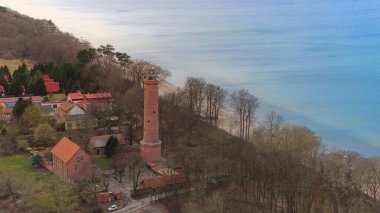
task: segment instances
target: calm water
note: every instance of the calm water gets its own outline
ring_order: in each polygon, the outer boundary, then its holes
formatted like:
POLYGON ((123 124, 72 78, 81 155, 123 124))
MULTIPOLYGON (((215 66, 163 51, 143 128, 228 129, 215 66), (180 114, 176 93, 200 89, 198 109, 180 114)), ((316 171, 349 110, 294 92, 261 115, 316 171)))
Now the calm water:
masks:
POLYGON ((26 1, 2 0, 0 4, 7 6, 34 17, 52 19, 62 30, 72 32, 75 36, 88 39, 94 46, 109 43, 117 47, 119 51, 126 51, 135 58, 142 58, 150 60, 172 71, 173 75, 171 81, 178 85, 182 84, 187 76, 203 77, 211 82, 220 84, 230 90, 244 88, 248 89, 260 99, 262 105, 258 116, 260 120, 267 111, 274 110, 280 112, 288 122, 305 125, 313 129, 330 146, 354 150, 366 155, 380 155, 380 83, 380 0, 320 0, 316 1, 304 0, 191 0, 118 0, 26 1))

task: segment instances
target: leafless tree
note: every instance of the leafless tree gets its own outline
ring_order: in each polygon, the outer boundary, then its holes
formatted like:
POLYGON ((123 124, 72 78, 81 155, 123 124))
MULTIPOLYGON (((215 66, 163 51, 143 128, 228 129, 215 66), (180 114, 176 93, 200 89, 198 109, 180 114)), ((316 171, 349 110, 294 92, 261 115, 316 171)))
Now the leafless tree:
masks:
POLYGON ((128 160, 131 160, 128 158, 128 154, 129 154, 124 146, 119 144, 114 155, 112 156, 111 161, 111 165, 114 170, 115 174, 119 177, 119 181, 120 183, 122 182, 122 178, 125 174, 125 169, 128 164, 128 160))
POLYGON ((163 149, 166 150, 166 148, 176 149, 177 142, 176 139, 182 135, 186 130, 182 124, 186 118, 186 114, 185 107, 186 101, 184 91, 179 89, 172 93, 167 94, 160 98, 159 104, 159 108, 160 112, 159 115, 161 140, 163 141, 163 149))
POLYGON ((135 60, 129 68, 128 67, 127 73, 127 77, 134 83, 142 87, 143 83, 143 76, 147 74, 149 70, 148 71, 149 65, 151 65, 152 64, 155 70, 159 76, 159 81, 165 80, 167 78, 171 76, 171 75, 170 71, 164 69, 159 66, 143 60, 135 60))
POLYGON ((188 129, 187 133, 188 137, 188 143, 190 143, 194 126, 198 126, 197 130, 199 131, 199 124, 202 111, 203 102, 205 97, 204 94, 204 90, 206 85, 206 81, 200 78, 196 78, 188 77, 185 86, 185 91, 187 99, 187 125, 188 129))
POLYGON ((0 57, 13 59, 14 58, 28 58, 40 62, 52 62, 61 63, 68 62, 75 63, 77 54, 80 50, 89 47, 88 43, 81 41, 70 34, 61 32, 54 24, 52 21, 44 20, 37 20, 10 10, 5 10, 0 13, 0 26, 1 30, 0 35, 0 57))
POLYGON ((252 125, 255 118, 255 112, 259 105, 258 100, 255 96, 251 94, 246 90, 243 89, 236 92, 233 92, 231 96, 231 105, 235 112, 238 114, 239 118, 239 128, 240 132, 239 136, 245 140, 249 140, 250 134, 251 125, 252 125))
POLYGON ((217 126, 220 111, 224 105, 226 97, 227 92, 219 86, 217 85, 211 84, 207 84, 204 90, 206 102, 206 106, 205 117, 209 119, 209 124, 212 125, 217 126))
POLYGON ((139 184, 140 177, 141 173, 142 175, 144 164, 141 157, 140 153, 135 151, 131 151, 127 156, 127 166, 129 169, 129 174, 132 179, 133 185, 133 191, 134 191, 138 188, 139 184))

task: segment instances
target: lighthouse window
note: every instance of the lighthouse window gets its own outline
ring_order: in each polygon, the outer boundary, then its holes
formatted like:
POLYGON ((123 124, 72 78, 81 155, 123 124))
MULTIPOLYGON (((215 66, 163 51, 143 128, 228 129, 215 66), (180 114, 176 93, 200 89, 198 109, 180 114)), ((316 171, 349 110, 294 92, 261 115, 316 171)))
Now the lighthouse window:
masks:
POLYGON ((154 114, 157 112, 153 111, 153 115, 154 114))
POLYGON ((148 120, 148 123, 150 123, 150 120, 148 120))

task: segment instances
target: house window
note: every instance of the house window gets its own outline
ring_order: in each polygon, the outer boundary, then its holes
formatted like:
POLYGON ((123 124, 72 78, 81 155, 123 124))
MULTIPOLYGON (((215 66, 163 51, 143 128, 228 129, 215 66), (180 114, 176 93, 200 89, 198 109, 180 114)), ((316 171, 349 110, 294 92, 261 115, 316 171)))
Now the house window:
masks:
POLYGON ((83 156, 77 156, 77 162, 82 162, 83 160, 83 156))

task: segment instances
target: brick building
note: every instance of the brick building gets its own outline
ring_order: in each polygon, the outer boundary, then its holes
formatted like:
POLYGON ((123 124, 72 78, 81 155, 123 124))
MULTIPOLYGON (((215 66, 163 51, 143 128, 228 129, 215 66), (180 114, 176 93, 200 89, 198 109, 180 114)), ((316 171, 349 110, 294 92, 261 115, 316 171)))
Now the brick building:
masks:
POLYGON ((144 126, 143 139, 140 143, 141 154, 143 159, 145 163, 160 161, 161 157, 161 142, 158 136, 159 125, 158 110, 158 76, 152 65, 150 66, 148 74, 144 76, 143 82, 144 88, 144 126))
POLYGON ((52 155, 52 172, 58 176, 65 181, 70 182, 76 183, 77 182, 82 181, 88 177, 91 172, 91 159, 89 155, 85 152, 75 143, 67 137, 63 137, 53 148, 51 151, 52 155))

